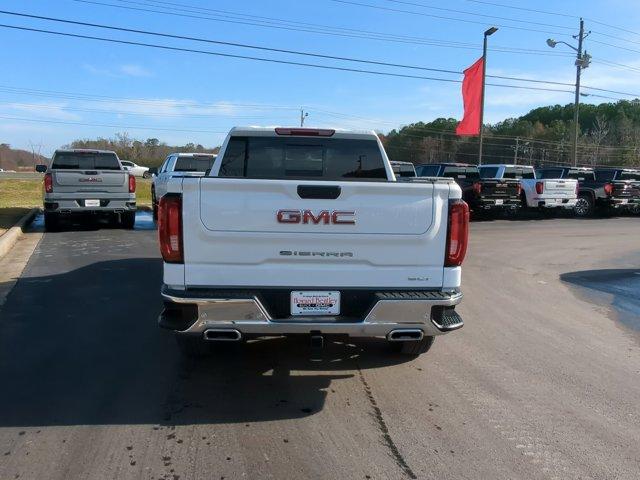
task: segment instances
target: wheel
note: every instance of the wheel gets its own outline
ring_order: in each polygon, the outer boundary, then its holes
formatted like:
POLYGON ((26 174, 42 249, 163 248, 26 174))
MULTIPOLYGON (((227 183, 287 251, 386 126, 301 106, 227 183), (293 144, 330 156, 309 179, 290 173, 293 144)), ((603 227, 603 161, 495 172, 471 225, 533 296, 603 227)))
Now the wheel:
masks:
POLYGON ((151 178, 151 174, 147 171, 145 171, 142 176, 144 179, 148 179, 151 178))
POLYGON ((423 340, 415 341, 392 342, 395 351, 403 355, 407 355, 416 357, 420 355, 429 351, 432 346, 434 342, 435 338, 434 336, 426 336, 421 339, 423 340))
POLYGON ((44 216, 45 230, 50 232, 54 232, 59 230, 60 226, 59 227, 60 222, 59 215, 55 213, 44 212, 44 216))
POLYGON ((583 194, 578 197, 577 202, 574 208, 574 211, 577 217, 587 217, 592 216, 594 208, 593 199, 588 195, 583 194))
POLYGON ((202 358, 207 356, 211 353, 210 344, 201 337, 199 336, 176 334, 175 337, 181 355, 187 358, 202 358))
POLYGON ((121 224, 123 228, 128 229, 133 229, 135 225, 135 211, 133 212, 126 212, 121 214, 121 224))

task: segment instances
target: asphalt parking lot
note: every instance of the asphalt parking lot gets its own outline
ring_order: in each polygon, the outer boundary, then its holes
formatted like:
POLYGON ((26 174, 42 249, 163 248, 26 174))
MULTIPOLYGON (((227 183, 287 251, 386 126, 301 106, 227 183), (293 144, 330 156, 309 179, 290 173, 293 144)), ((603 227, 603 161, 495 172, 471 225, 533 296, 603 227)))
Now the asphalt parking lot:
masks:
POLYGON ((222 350, 203 362, 182 361, 170 335, 156 327, 162 266, 156 247, 156 234, 148 214, 141 214, 136 231, 88 228, 44 235, 38 221, 16 250, 28 262, 0 311, 0 479, 163 479, 310 478, 379 479, 637 479, 640 471, 640 293, 640 222, 638 218, 525 220, 472 223, 470 251, 464 266, 462 313, 466 327, 438 340, 430 352, 413 362, 387 353, 384 342, 328 345, 320 359, 310 359, 308 344, 299 340, 270 339, 222 350))

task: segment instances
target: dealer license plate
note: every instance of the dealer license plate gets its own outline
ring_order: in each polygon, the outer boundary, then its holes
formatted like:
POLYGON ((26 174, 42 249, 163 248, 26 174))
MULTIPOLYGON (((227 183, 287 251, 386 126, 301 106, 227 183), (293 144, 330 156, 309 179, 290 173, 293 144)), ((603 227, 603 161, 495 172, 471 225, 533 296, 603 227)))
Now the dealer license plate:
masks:
POLYGON ((320 315, 339 315, 340 311, 340 291, 291 291, 291 315, 307 315, 311 316, 320 315))
POLYGON ((99 207, 100 205, 100 200, 96 199, 89 199, 85 200, 85 206, 88 207, 99 207))
POLYGON ((505 202, 501 199, 496 199, 495 201, 495 205, 503 205, 503 202, 505 202))

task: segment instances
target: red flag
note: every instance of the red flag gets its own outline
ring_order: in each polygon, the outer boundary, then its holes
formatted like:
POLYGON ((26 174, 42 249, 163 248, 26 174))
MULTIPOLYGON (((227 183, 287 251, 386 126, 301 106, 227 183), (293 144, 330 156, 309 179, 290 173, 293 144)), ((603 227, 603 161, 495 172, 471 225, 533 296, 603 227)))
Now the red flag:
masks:
POLYGON ((456 135, 466 135, 468 136, 479 135, 480 131, 480 127, 483 77, 483 67, 484 59, 482 57, 471 66, 464 71, 464 79, 462 85, 462 89, 464 108, 464 118, 458 124, 456 130, 456 135))

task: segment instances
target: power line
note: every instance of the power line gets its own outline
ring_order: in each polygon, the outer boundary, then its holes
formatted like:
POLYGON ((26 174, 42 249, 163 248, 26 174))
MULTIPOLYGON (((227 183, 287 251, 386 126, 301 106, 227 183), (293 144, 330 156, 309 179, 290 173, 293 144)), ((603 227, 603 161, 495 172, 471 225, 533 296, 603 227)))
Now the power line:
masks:
POLYGON ((523 11, 526 11, 532 13, 539 13, 543 14, 563 17, 568 18, 579 18, 575 15, 561 13, 542 10, 503 4, 484 0, 466 0, 467 2, 479 4, 495 6, 523 11))
MULTIPOLYGON (((168 12, 144 8, 110 4, 93 0, 71 0, 79 3, 110 7, 173 16, 227 23, 231 23, 256 26, 277 29, 333 36, 407 44, 412 44, 479 51, 479 46, 475 44, 446 40, 407 36, 362 30, 352 29, 285 20, 268 17, 261 17, 199 7, 188 7, 193 9, 223 12, 227 13, 227 20, 208 16, 178 13, 174 10, 168 12), (249 19, 232 17, 243 15, 249 19), (267 20, 252 20, 252 18, 261 18, 267 20), (286 22, 287 22, 294 26, 286 26, 286 22)), ((535 55, 565 57, 573 57, 571 53, 557 52, 550 52, 545 50, 500 46, 493 46, 492 51, 501 53, 535 55)), ((128 1, 125 3, 148 6, 149 4, 128 1)), ((183 5, 170 2, 154 2, 171 5, 183 5)), ((191 10, 181 10, 177 11, 189 12, 191 10)), ((159 5, 157 8, 168 8, 159 5)))
MULTIPOLYGON (((0 28, 6 28, 16 30, 34 32, 80 39, 84 39, 135 46, 140 46, 165 50, 172 51, 202 54, 229 58, 258 61, 268 63, 280 64, 346 72, 366 74, 389 77, 436 81, 450 83, 462 83, 461 80, 394 73, 335 66, 324 65, 258 57, 200 50, 181 47, 162 45, 101 37, 25 27, 4 24, 0 24, 0 28)), ((567 93, 574 93, 569 90, 564 90, 541 87, 532 87, 516 85, 487 83, 486 86, 491 86, 504 88, 521 89, 536 91, 547 91, 567 93)))
MULTIPOLYGON (((444 16, 406 10, 388 7, 384 7, 379 5, 374 5, 347 0, 327 0, 332 2, 337 3, 363 7, 367 8, 393 12, 440 19, 444 20, 455 21, 466 23, 477 24, 486 26, 486 22, 477 21, 444 16)), ((552 31, 535 29, 510 25, 500 25, 496 24, 495 27, 505 28, 542 33, 558 35, 570 35, 567 33, 561 33, 552 31)))
MULTIPOLYGON (((43 16, 0 10, 1 14, 49 21, 68 24, 86 26, 104 29, 176 39, 192 41, 266 51, 306 56, 317 58, 345 61, 384 66, 437 72, 451 74, 463 74, 459 71, 439 68, 394 63, 346 57, 276 48, 226 41, 208 39, 197 37, 155 32, 145 30, 126 28, 86 22, 43 16)), ((515 77, 491 75, 485 75, 489 78, 493 78, 535 83, 565 86, 573 86, 572 83, 539 80, 519 77, 515 77)))
POLYGON ((483 14, 479 13, 442 7, 437 7, 409 1, 405 0, 383 0, 392 3, 419 7, 420 8, 443 11, 484 18, 511 21, 521 23, 555 28, 559 28, 572 30, 575 28, 562 25, 554 25, 546 23, 527 20, 518 19, 510 17, 503 17, 492 15, 483 14))

